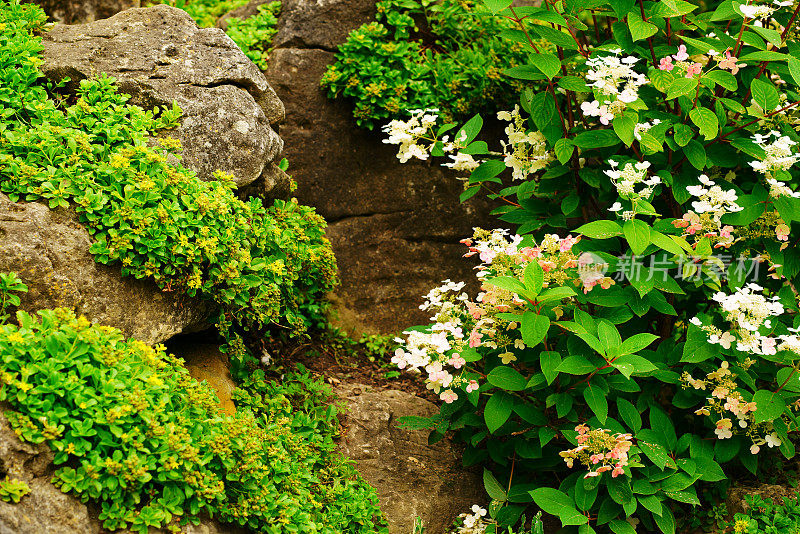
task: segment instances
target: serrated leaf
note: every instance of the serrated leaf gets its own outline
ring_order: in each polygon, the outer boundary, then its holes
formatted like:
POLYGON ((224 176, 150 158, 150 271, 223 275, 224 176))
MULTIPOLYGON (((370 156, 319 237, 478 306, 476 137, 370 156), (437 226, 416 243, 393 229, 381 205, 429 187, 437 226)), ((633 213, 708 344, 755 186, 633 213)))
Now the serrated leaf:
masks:
POLYGON ((754 395, 753 400, 756 404, 757 408, 754 415, 756 423, 760 423, 772 421, 780 417, 785 412, 785 400, 777 393, 766 390, 758 390, 754 395))
POLYGON ((650 243, 650 226, 642 220, 636 219, 631 219, 633 220, 626 221, 623 227, 623 231, 628 242, 629 243, 634 254, 641 255, 650 243))
POLYGON ((608 404, 605 392, 597 386, 593 386, 589 383, 583 393, 584 399, 601 424, 605 424, 608 414, 608 404))
POLYGON ((576 229, 576 232, 591 238, 598 239, 606 239, 618 236, 622 234, 622 229, 616 221, 606 220, 597 220, 585 224, 576 229))
POLYGON ((719 130, 719 123, 716 114, 707 108, 698 107, 690 110, 690 118, 695 125, 699 127, 700 134, 704 136, 707 141, 717 137, 719 130))
POLYGON ((490 384, 508 391, 520 391, 526 388, 527 381, 519 372, 512 368, 507 366, 498 366, 488 373, 487 380, 490 384))

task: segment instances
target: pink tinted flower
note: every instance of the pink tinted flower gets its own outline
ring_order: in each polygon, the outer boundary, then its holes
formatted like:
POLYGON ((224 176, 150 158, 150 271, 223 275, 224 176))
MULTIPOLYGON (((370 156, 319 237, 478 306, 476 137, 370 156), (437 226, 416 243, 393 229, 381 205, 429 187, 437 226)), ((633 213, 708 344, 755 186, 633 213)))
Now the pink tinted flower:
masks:
POLYGON ((469 338, 469 347, 474 348, 480 346, 481 343, 481 339, 483 335, 482 333, 476 331, 472 331, 469 338))
POLYGON ((440 395, 440 399, 446 403, 449 404, 453 402, 458 399, 458 395, 454 392, 453 391, 448 389, 448 390, 443 391, 440 395))
POLYGON ((559 246, 560 252, 568 252, 572 247, 579 239, 574 238, 569 234, 567 237, 561 240, 559 246))
POLYGON ((736 64, 737 58, 732 56, 729 50, 725 50, 725 57, 719 61, 718 66, 722 69, 726 70, 730 70, 733 75, 737 74, 741 67, 747 66, 744 63, 740 64, 736 64))
POLYGON ((480 387, 479 386, 476 380, 471 380, 466 387, 466 392, 469 393, 478 389, 480 387))
POLYGON ((785 224, 779 224, 776 228, 776 236, 779 241, 788 241, 790 231, 790 227, 785 224))
POLYGON ((678 46, 678 53, 672 56, 675 60, 680 61, 684 61, 688 59, 689 57, 686 46, 682 44, 678 46))
POLYGON ((453 355, 448 361, 448 363, 456 369, 459 369, 466 364, 466 360, 458 355, 453 355))
POLYGON ((485 313, 481 307, 471 302, 467 302, 467 310, 473 319, 480 319, 483 315, 485 313))
POLYGON ((685 78, 692 78, 696 75, 700 74, 702 70, 702 65, 699 63, 693 63, 687 67, 685 78))
POLYGON ((618 466, 617 466, 613 469, 612 474, 612 478, 615 478, 620 475, 624 474, 624 470, 622 467, 618 466))
POLYGON ((672 61, 672 57, 668 56, 666 57, 661 59, 659 63, 659 67, 657 67, 661 70, 671 71, 674 69, 674 65, 672 61))
POLYGON ((523 247, 520 251, 523 255, 531 259, 534 259, 540 256, 541 252, 541 249, 537 247, 523 247))
POLYGON ((732 237, 731 233, 734 229, 731 225, 726 225, 721 229, 720 233, 720 237, 727 239, 732 237))
POLYGON ((554 262, 548 260, 540 259, 538 262, 540 266, 543 270, 544 272, 548 272, 552 270, 557 266, 554 262))

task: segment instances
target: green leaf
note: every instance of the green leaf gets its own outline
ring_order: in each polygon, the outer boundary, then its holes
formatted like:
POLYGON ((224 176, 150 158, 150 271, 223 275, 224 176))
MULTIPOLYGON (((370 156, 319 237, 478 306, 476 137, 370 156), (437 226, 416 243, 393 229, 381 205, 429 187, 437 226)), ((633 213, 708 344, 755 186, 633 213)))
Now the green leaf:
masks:
POLYGON ((487 427, 492 434, 497 430, 507 421, 511 414, 514 402, 513 397, 503 391, 498 391, 493 394, 488 401, 484 410, 484 419, 487 427))
POLYGON ((498 366, 488 373, 487 380, 491 385, 510 391, 520 391, 526 388, 527 381, 519 372, 512 368, 507 366, 498 366))
POLYGON ((608 492, 614 501, 622 505, 629 503, 633 500, 633 494, 628 477, 622 476, 618 476, 620 477, 607 479, 607 484, 608 492))
POLYGON ((614 130, 618 137, 629 147, 631 146, 635 138, 634 135, 634 131, 636 124, 633 119, 626 115, 618 115, 613 119, 612 124, 614 130))
POLYGON ((502 276, 486 280, 486 283, 515 293, 520 293, 526 291, 525 285, 515 277, 502 276))
POLYGON ((483 161, 470 175, 469 184, 475 184, 487 181, 494 181, 498 183, 502 183, 500 179, 492 180, 501 173, 506 168, 505 163, 501 160, 490 160, 483 161))
POLYGON ((637 499, 642 506, 648 510, 654 515, 660 516, 663 512, 663 508, 662 503, 660 498, 654 495, 642 495, 637 497, 637 499))
POLYGON ((567 90, 578 92, 591 92, 591 88, 586 85, 585 81, 582 77, 574 76, 566 76, 559 79, 558 84, 561 87, 567 90))
POLYGON ((763 80, 764 79, 754 78, 751 83, 751 94, 753 99, 760 108, 765 112, 769 112, 775 109, 779 105, 780 101, 778 92, 772 84, 763 80))
POLYGON ((642 356, 631 354, 626 354, 615 359, 612 365, 616 368, 628 379, 633 374, 644 374, 652 372, 658 369, 654 364, 642 356))
POLYGON ((642 426, 642 422, 641 415, 637 409, 628 401, 622 398, 617 398, 617 406, 618 412, 623 421, 633 433, 638 433, 642 426))
POLYGON ((679 146, 683 147, 694 137, 694 133, 690 126, 682 124, 673 124, 674 136, 675 141, 679 146))
POLYGON ((756 404, 757 408, 754 415, 756 423, 760 423, 772 421, 778 418, 784 413, 786 405, 784 399, 777 393, 766 390, 757 390, 752 399, 756 404))
POLYGON ((544 53, 533 53, 529 55, 531 63, 550 79, 554 78, 558 74, 561 69, 561 62, 555 55, 544 53))
POLYGON ((591 238, 600 239, 606 239, 617 236, 622 235, 622 229, 616 221, 606 220, 597 220, 585 224, 576 229, 576 232, 591 238))
POLYGON ((622 355, 636 353, 652 344, 659 337, 649 333, 640 333, 623 340, 619 353, 622 355))
POLYGON ((736 91, 738 84, 735 76, 729 72, 724 70, 713 70, 703 75, 703 79, 707 78, 722 86, 722 87, 731 91, 736 91))
POLYGON ((700 476, 700 480, 707 482, 716 482, 728 479, 721 467, 717 462, 710 458, 699 457, 693 456, 693 459, 697 466, 697 472, 700 476))
POLYGON ((707 108, 698 107, 690 110, 690 117, 693 123, 699 127, 700 134, 704 136, 707 141, 717 137, 719 130, 719 123, 716 114, 707 108))
POLYGON ((554 151, 557 158, 561 164, 567 163, 571 158, 575 150, 575 146, 573 145, 571 141, 565 138, 560 138, 562 139, 557 140, 554 147, 554 151))
POLYGON ((507 500, 507 494, 503 487, 497 480, 495 477, 488 469, 484 468, 483 475, 483 479, 484 487, 488 495, 494 500, 500 501, 502 502, 507 500))
POLYGON ((684 154, 692 166, 699 170, 704 169, 707 160, 705 148, 701 143, 694 139, 692 139, 684 148, 684 154))
POLYGON ((793 57, 795 56, 790 56, 788 60, 788 65, 791 76, 794 78, 796 84, 800 85, 800 59, 793 57))
POLYGON ((697 81, 693 79, 682 78, 678 78, 670 85, 667 91, 667 99, 669 100, 695 93, 697 86, 697 81))
POLYGON ((650 427, 663 437, 663 442, 670 451, 674 451, 677 445, 677 437, 675 428, 670 417, 658 406, 650 406, 650 427))
POLYGON ((605 424, 608 414, 608 406, 606 394, 600 387, 588 384, 583 393, 584 399, 601 424, 605 424))
POLYGON ((622 342, 621 337, 617 329, 610 321, 604 320, 599 320, 597 324, 598 326, 598 336, 597 336, 607 353, 615 352, 620 346, 622 342))
POLYGON ((484 5, 494 14, 496 14, 510 6, 513 0, 483 0, 484 5))
POLYGON ((670 460, 666 449, 662 446, 656 443, 647 442, 640 439, 637 444, 647 457, 658 467, 663 470, 670 460))
POLYGON ((769 42, 779 48, 782 44, 781 33, 773 29, 761 27, 754 25, 749 26, 749 28, 756 32, 769 42))
POLYGON ((631 219, 633 220, 626 221, 623 227, 623 231, 628 242, 629 243, 634 254, 641 255, 650 243, 650 226, 642 220, 636 219, 631 219))
POLYGON ((530 261, 524 269, 523 279, 526 289, 534 295, 538 295, 542 288, 544 279, 544 271, 537 261, 530 261))
POLYGON ((590 130, 579 133, 573 140, 573 143, 578 147, 587 149, 596 148, 612 147, 618 145, 620 141, 616 134, 610 130, 590 130))
POLYGON ((687 330, 687 339, 684 345, 681 362, 692 363, 699 363, 714 357, 716 353, 714 346, 708 342, 708 335, 700 329, 700 327, 690 323, 687 330))
POLYGON ((651 23, 644 21, 636 11, 634 11, 629 13, 628 18, 628 26, 630 31, 631 37, 634 42, 640 40, 650 37, 658 32, 658 27, 651 23))
POLYGON ((638 532, 625 520, 616 519, 610 522, 609 525, 610 529, 616 534, 635 534, 638 532))
POLYGON ((564 286, 558 286, 552 288, 546 289, 540 293, 536 298, 537 302, 544 303, 571 297, 578 295, 572 288, 564 286))
POLYGON ((540 364, 542 371, 545 377, 549 386, 555 379, 559 373, 558 368, 562 362, 560 353, 553 351, 543 351, 540 355, 540 364))
POLYGON ((587 523, 588 519, 577 510, 573 501, 568 495, 556 489, 552 488, 542 487, 529 492, 537 506, 547 513, 556 516, 560 518, 564 526, 571 525, 581 525, 587 523))
POLYGON ((584 375, 596 370, 596 366, 584 357, 577 355, 572 355, 565 358, 557 368, 557 371, 575 375, 584 375))
POLYGON ((662 515, 653 515, 653 519, 663 534, 675 534, 676 529, 675 524, 675 520, 671 510, 668 506, 664 505, 662 509, 662 515))
POLYGON ((532 311, 526 311, 523 315, 520 324, 520 331, 524 342, 527 347, 534 347, 544 340, 550 325, 550 319, 546 316, 537 314, 532 311))

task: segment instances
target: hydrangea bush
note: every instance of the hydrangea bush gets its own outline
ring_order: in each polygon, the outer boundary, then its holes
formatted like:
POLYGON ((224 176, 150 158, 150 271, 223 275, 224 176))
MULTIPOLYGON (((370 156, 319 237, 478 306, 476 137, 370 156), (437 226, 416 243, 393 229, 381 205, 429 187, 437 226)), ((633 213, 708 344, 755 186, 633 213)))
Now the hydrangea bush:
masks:
POLYGON ((704 483, 722 483, 748 472, 760 476, 765 453, 794 457, 800 402, 797 226, 800 216, 797 161, 800 49, 795 28, 800 7, 796 2, 712 1, 699 5, 682 0, 546 0, 541 7, 514 7, 509 0, 483 0, 488 9, 517 28, 504 34, 510 46, 527 45, 528 63, 503 72, 530 84, 513 110, 498 113, 507 137, 494 143, 475 140, 484 125, 479 114, 458 128, 439 119, 435 110, 414 110, 409 120, 395 119, 384 128, 401 161, 447 157, 444 163, 463 177, 463 201, 481 192, 500 203, 494 214, 515 230, 480 230, 465 241, 465 255, 478 257, 479 294, 467 294, 461 282, 448 281, 428 294, 422 308, 430 312, 432 324, 409 329, 393 359, 400 368, 419 372, 442 401, 441 413, 431 419, 408 419, 405 423, 433 429, 432 439, 450 433, 466 443, 465 464, 484 464, 484 484, 495 505, 489 511, 500 526, 511 525, 532 505, 558 517, 569 532, 629 534, 637 529, 674 534, 680 507, 700 504, 697 488, 704 483))

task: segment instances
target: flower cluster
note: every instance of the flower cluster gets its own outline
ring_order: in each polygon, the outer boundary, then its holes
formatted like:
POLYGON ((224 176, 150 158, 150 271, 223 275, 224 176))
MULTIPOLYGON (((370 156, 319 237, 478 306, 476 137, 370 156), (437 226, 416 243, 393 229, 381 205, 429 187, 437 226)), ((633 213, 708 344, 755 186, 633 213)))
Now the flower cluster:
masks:
POLYGON ((389 136, 383 143, 400 145, 397 157, 402 164, 414 158, 422 160, 427 160, 429 156, 429 148, 419 144, 436 124, 438 117, 436 108, 425 110, 410 110, 411 117, 408 121, 393 120, 381 129, 389 136))
POLYGON ((484 534, 491 523, 489 521, 486 517, 487 515, 487 510, 476 504, 471 507, 471 513, 463 513, 458 516, 462 521, 462 524, 453 531, 453 534, 484 534))
POLYGON ((583 478, 595 477, 609 470, 613 478, 626 473, 624 468, 629 464, 628 454, 633 444, 631 434, 612 433, 606 429, 591 429, 584 423, 574 428, 577 433, 576 440, 578 444, 576 448, 564 451, 559 453, 569 468, 573 468, 575 460, 587 467, 589 471, 583 478))
POLYGON ((405 339, 395 339, 400 345, 391 361, 400 368, 426 373, 427 387, 437 393, 444 402, 451 403, 459 397, 453 388, 462 387, 468 393, 478 389, 477 375, 470 374, 463 354, 470 349, 481 347, 500 350, 498 357, 503 364, 508 364, 518 359, 515 352, 526 348, 519 331, 519 322, 508 319, 507 313, 523 314, 527 303, 514 292, 491 284, 490 278, 505 276, 522 279, 526 265, 535 261, 543 270, 543 288, 572 284, 582 288, 587 293, 598 285, 606 289, 615 282, 604 274, 604 266, 598 258, 588 253, 578 254, 571 249, 580 240, 571 236, 561 238, 555 234, 546 235, 538 245, 523 246, 523 238, 500 229, 489 231, 476 229, 473 238, 461 241, 470 248, 465 256, 478 256, 482 262, 476 275, 482 283, 480 291, 473 302, 462 290, 465 284, 445 280, 441 286, 430 291, 420 309, 432 313, 430 328, 424 331, 412 330, 404 332, 405 339))
POLYGON ((738 197, 734 189, 724 190, 712 180, 705 175, 698 176, 701 185, 686 186, 687 191, 699 200, 692 201, 693 210, 688 211, 681 219, 673 220, 673 225, 679 228, 685 228, 684 233, 690 235, 698 234, 705 237, 717 239, 716 247, 728 247, 734 242, 733 227, 722 224, 721 217, 727 213, 734 213, 743 210, 736 202, 738 197))
POLYGON ((759 355, 774 355, 779 350, 788 350, 782 345, 793 344, 795 336, 784 335, 777 338, 767 334, 773 330, 772 318, 784 314, 784 308, 777 297, 768 298, 760 293, 764 289, 756 284, 752 283, 737 289, 734 294, 728 295, 723 292, 717 292, 712 299, 721 305, 723 316, 732 326, 731 331, 725 332, 712 325, 705 325, 696 317, 692 319, 692 323, 698 326, 709 334, 709 343, 718 344, 727 350, 734 346, 739 352, 747 352, 759 355))
POLYGON ((514 111, 500 111, 497 115, 498 119, 509 122, 505 129, 508 141, 501 141, 505 157, 504 161, 506 166, 512 169, 512 179, 517 180, 525 180, 530 174, 543 169, 555 159, 552 152, 548 151, 545 136, 539 131, 526 131, 525 120, 520 114, 519 106, 515 106, 514 111))
POLYGON ((765 19, 769 17, 777 10, 782 7, 785 7, 793 5, 792 0, 786 0, 782 1, 778 0, 773 0, 772 4, 778 7, 773 7, 768 4, 761 4, 751 3, 747 5, 743 5, 739 6, 742 13, 749 19, 765 19))
POLYGON ((438 120, 437 109, 411 110, 411 117, 408 121, 393 120, 382 128, 383 133, 388 134, 388 138, 383 140, 383 143, 399 145, 397 157, 401 163, 405 163, 414 158, 424 161, 428 159, 435 148, 440 148, 452 161, 441 165, 459 172, 470 173, 480 165, 480 161, 475 160, 472 155, 460 151, 466 144, 466 134, 462 131, 453 142, 447 135, 438 140, 434 129, 438 120))
MULTIPOLYGON (((695 379, 687 371, 681 376, 684 386, 703 391, 711 389, 711 396, 707 398, 707 404, 695 411, 696 415, 711 416, 713 412, 718 418, 715 424, 715 434, 719 440, 730 439, 735 433, 742 432, 752 439, 751 454, 757 454, 760 450, 760 446, 765 444, 770 448, 782 445, 781 441, 776 434, 772 432, 771 423, 755 423, 754 415, 758 408, 757 403, 746 401, 742 394, 737 388, 736 375, 730 371, 730 366, 727 361, 723 361, 718 369, 707 374, 706 379, 695 379), (735 426, 732 418, 736 419, 735 426)), ((743 366, 748 367, 756 362, 746 359, 743 366)))
POLYGON ((800 199, 800 192, 795 192, 783 182, 777 179, 776 175, 785 174, 800 158, 800 153, 795 153, 793 148, 797 143, 779 132, 773 130, 766 134, 754 134, 752 139, 765 151, 765 158, 749 162, 750 166, 757 172, 764 174, 770 187, 770 196, 775 197, 787 196, 800 199))
MULTIPOLYGON (((651 166, 650 162, 646 161, 631 163, 626 163, 624 166, 620 167, 618 162, 610 159, 609 163, 612 168, 604 171, 616 188, 620 197, 625 200, 633 201, 634 205, 634 209, 630 215, 624 214, 624 218, 629 219, 636 213, 635 206, 638 199, 649 199, 653 193, 655 186, 661 183, 661 179, 657 176, 648 177, 648 170, 651 166), (637 190, 638 185, 642 187, 637 190)), ((615 211, 622 209, 622 205, 616 202, 610 210, 615 211)))
POLYGON ((649 82, 645 75, 637 72, 633 69, 633 65, 638 62, 638 58, 632 56, 620 57, 621 49, 610 50, 615 55, 607 56, 597 56, 587 59, 586 63, 589 68, 585 78, 592 83, 587 84, 595 88, 596 92, 603 96, 603 101, 593 100, 584 102, 580 105, 584 115, 598 117, 602 124, 607 125, 616 116, 626 109, 627 105, 639 99, 638 89, 649 82))
POLYGON ((691 61, 685 45, 681 44, 678 48, 678 53, 673 55, 662 58, 659 62, 659 69, 665 71, 671 71, 677 66, 684 71, 684 76, 687 78, 692 78, 697 75, 702 71, 702 64, 697 62, 691 61), (673 63, 673 59, 678 62, 679 63, 673 63))

